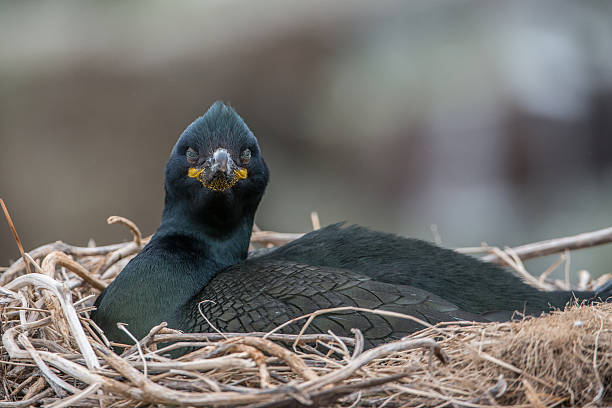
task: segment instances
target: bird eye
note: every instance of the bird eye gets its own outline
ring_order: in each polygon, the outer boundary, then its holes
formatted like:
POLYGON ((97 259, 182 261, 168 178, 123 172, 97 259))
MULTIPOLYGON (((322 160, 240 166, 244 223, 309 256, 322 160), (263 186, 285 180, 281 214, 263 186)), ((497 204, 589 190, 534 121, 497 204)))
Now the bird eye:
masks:
POLYGON ((189 147, 186 152, 185 154, 188 161, 191 162, 195 162, 198 158, 199 155, 198 154, 193 148, 189 147))
POLYGON ((251 156, 251 152, 249 149, 245 149, 241 154, 240 159, 242 164, 247 164, 250 162, 251 156))

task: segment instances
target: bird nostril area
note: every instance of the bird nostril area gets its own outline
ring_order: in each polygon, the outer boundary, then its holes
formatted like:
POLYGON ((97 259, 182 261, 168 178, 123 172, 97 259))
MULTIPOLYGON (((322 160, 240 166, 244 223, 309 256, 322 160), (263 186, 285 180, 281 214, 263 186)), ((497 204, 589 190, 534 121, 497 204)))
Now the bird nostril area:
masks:
POLYGON ((213 157, 213 170, 221 172, 227 174, 229 171, 229 155, 226 149, 219 148, 214 152, 213 157))

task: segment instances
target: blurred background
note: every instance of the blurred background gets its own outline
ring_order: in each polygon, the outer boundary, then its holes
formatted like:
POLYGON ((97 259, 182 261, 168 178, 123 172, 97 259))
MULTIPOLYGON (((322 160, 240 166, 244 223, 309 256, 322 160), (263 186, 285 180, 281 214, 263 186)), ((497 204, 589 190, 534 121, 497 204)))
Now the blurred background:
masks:
MULTIPOLYGON (((123 227, 105 225, 108 215, 122 215, 135 221, 147 236, 157 228, 163 203, 163 167, 173 144, 184 128, 219 98, 233 104, 258 138, 271 172, 271 181, 256 220, 260 228, 290 232, 310 231, 310 211, 318 211, 322 225, 344 220, 399 234, 433 240, 432 224, 444 246, 513 245, 608 227, 612 221, 612 1, 476 1, 464 0, 368 1, 350 0, 293 2, 280 0, 194 1, 64 2, 0 1, 0 196, 6 201, 26 250, 57 240, 85 246, 91 237, 100 245, 131 238, 123 227)), ((588 269, 595 275, 612 271, 612 246, 573 252, 571 270, 588 269)), ((0 266, 20 255, 5 221, 0 222, 0 266)), ((553 258, 527 263, 534 274, 543 271, 553 258)))

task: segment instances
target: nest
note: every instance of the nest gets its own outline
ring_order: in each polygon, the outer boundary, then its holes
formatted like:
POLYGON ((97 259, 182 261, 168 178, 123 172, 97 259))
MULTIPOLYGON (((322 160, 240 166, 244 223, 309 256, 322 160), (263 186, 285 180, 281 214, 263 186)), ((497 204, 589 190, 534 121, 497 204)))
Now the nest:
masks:
MULTIPOLYGON (((106 246, 77 247, 58 242, 35 249, 3 271, 0 277, 2 331, 0 407, 19 407, 43 405, 54 408, 72 406, 128 407, 165 405, 188 406, 248 406, 265 407, 326 406, 356 407, 435 406, 529 406, 540 407, 593 405, 602 407, 612 403, 612 304, 573 305, 545 316, 504 323, 440 323, 399 340, 364 351, 362 333, 354 329, 355 338, 341 338, 332 333, 316 335, 286 335, 274 333, 181 333, 159 324, 145 337, 117 354, 89 316, 95 296, 111 281, 146 242, 134 224, 120 217, 112 217, 108 221, 126 224, 134 233, 134 241, 106 246), (173 360, 163 356, 164 350, 183 345, 193 346, 195 351, 173 360)), ((253 243, 271 245, 295 237, 257 231, 253 243)), ((493 251, 500 257, 513 258, 512 252, 503 254, 493 251)), ((542 278, 541 285, 555 285, 542 278)), ((385 312, 362 310, 367 314, 385 312)))

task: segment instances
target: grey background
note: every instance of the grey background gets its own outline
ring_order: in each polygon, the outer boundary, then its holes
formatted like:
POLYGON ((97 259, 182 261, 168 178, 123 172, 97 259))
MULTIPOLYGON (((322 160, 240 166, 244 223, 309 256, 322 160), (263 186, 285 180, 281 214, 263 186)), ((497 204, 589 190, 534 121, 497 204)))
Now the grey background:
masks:
MULTIPOLYGON (((109 215, 123 215, 135 221, 146 235, 155 231, 163 204, 163 168, 171 147, 184 128, 218 99, 231 102, 258 137, 273 176, 256 221, 262 228, 283 231, 309 231, 311 211, 318 211, 323 224, 345 220, 409 236, 432 239, 431 225, 435 223, 445 246, 472 246, 481 243, 512 245, 610 226, 612 200, 612 3, 596 1, 357 1, 242 1, 0 2, 0 197, 5 198, 26 249, 59 239, 84 246, 90 237, 100 244, 129 239, 128 231, 105 223, 109 215)), ((610 272, 612 251, 607 247, 574 253, 571 270, 586 268, 595 274, 610 272)), ((19 256, 6 222, 0 230, 0 265, 19 256)), ((527 264, 535 272, 541 272, 553 258, 527 264)))

